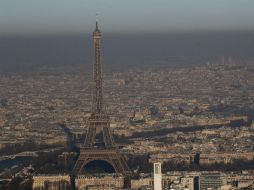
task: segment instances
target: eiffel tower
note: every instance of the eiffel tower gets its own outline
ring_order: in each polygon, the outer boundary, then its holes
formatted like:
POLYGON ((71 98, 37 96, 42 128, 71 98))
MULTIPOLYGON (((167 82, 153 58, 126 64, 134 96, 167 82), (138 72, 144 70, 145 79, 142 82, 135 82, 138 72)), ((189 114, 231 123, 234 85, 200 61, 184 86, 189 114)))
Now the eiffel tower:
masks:
POLYGON ((101 40, 102 36, 98 24, 98 20, 96 17, 96 27, 93 33, 94 54, 93 77, 93 82, 92 107, 91 114, 88 120, 88 129, 84 143, 84 144, 80 149, 80 154, 76 163, 73 170, 74 175, 82 174, 86 174, 85 167, 95 161, 102 161, 110 165, 114 171, 114 173, 120 173, 127 176, 130 172, 124 157, 119 151, 114 141, 112 133, 110 127, 110 118, 105 112, 103 105, 102 82, 102 77, 101 52, 101 40))

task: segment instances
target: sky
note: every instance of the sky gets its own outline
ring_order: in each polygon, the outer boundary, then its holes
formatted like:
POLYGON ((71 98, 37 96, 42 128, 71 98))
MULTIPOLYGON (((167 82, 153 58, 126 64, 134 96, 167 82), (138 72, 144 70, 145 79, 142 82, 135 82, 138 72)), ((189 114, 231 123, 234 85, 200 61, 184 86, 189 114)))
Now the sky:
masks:
POLYGON ((145 32, 150 33, 177 31, 254 31, 254 0, 0 0, 0 34, 44 34, 89 33, 94 29, 95 16, 98 12, 100 19, 100 26, 105 33, 141 33, 145 32))

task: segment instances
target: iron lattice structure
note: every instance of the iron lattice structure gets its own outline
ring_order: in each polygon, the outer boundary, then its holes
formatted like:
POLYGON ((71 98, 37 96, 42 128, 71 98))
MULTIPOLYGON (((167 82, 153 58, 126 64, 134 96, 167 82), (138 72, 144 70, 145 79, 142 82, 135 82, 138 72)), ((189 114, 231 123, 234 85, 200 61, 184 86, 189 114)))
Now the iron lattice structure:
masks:
POLYGON ((91 115, 88 120, 88 129, 83 147, 80 148, 80 154, 76 163, 73 170, 73 174, 84 174, 85 170, 85 166, 89 163, 96 160, 100 160, 108 162, 114 169, 116 173, 120 173, 124 175, 129 175, 130 171, 127 165, 124 157, 119 151, 114 141, 112 133, 110 127, 110 118, 105 112, 103 105, 102 82, 102 76, 101 53, 101 40, 102 36, 98 26, 98 21, 96 21, 96 27, 93 33, 94 53, 93 79, 93 86, 91 115), (97 140, 97 136, 101 136, 101 140, 97 140))

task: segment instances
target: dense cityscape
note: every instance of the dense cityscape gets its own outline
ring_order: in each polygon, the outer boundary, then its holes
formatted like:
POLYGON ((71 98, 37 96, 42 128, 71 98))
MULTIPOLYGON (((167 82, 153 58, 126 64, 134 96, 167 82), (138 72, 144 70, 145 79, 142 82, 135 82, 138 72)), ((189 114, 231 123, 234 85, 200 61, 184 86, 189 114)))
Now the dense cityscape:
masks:
MULTIPOLYGON (((170 171, 179 170, 173 174, 179 178, 186 176, 198 175, 195 170, 208 170, 226 172, 231 170, 235 172, 227 175, 231 179, 234 175, 245 180, 244 178, 254 174, 240 174, 243 166, 245 170, 253 169, 253 139, 254 135, 253 112, 254 107, 253 100, 253 61, 246 61, 235 59, 222 57, 216 62, 207 62, 191 68, 157 68, 151 65, 145 70, 137 68, 131 68, 127 71, 107 72, 104 78, 104 94, 107 106, 107 110, 111 118, 111 127, 122 152, 128 155, 136 156, 137 160, 143 157, 148 159, 147 165, 140 169, 134 164, 132 169, 142 172, 151 172, 151 163, 159 161, 164 164, 162 168, 164 173, 169 173, 167 179, 172 177, 170 171), (234 162, 244 162, 242 166, 235 167, 234 162)), ((75 158, 76 152, 69 153, 62 151, 73 143, 80 143, 85 136, 86 123, 89 116, 91 93, 90 75, 82 71, 90 71, 77 64, 77 69, 65 72, 65 68, 52 68, 26 74, 1 75, 1 92, 1 141, 2 163, 8 163, 7 165, 1 163, 1 175, 12 175, 19 171, 24 166, 9 163, 11 159, 21 156, 36 158, 41 154, 48 152, 62 150, 58 160, 67 155, 75 158), (53 74, 56 69, 60 69, 57 75, 53 74)), ((145 180, 152 179, 146 176, 145 180)))
POLYGON ((24 0, 24 3, 15 2, 16 7, 6 2, 0 5, 0 164, 0 190, 254 190, 254 70, 253 43, 254 39, 253 12, 246 3, 241 5, 236 1, 223 0, 219 3, 188 0, 184 3, 166 1, 161 4, 157 2, 141 0, 134 5, 127 1, 120 4, 110 0, 105 3, 94 0, 90 2, 56 0, 49 3, 35 3, 30 0, 24 0), (96 11, 102 10, 102 19, 96 14, 95 21, 92 26, 91 15, 96 11), (2 10, 14 10, 13 16, 2 10))

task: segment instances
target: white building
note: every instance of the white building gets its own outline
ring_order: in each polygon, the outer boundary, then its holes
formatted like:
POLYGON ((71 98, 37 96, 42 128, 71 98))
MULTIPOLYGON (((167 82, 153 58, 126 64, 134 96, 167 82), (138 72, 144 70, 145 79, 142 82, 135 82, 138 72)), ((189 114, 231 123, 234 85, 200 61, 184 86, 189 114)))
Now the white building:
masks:
POLYGON ((161 167, 161 163, 154 163, 154 190, 162 190, 162 178, 161 167))

